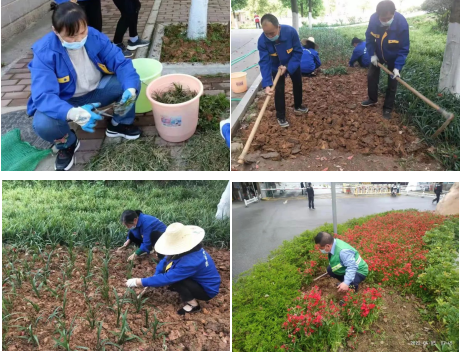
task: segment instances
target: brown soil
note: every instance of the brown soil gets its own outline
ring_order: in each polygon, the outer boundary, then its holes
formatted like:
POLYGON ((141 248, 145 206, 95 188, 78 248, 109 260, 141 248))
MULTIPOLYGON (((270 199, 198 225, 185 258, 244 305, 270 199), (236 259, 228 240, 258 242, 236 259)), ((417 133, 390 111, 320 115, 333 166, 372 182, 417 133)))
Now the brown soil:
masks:
POLYGON ((171 62, 175 63, 180 62, 209 62, 224 63, 229 62, 230 54, 230 38, 228 26, 214 23, 207 26, 207 38, 204 40, 187 40, 187 25, 171 25, 166 27, 162 41, 163 41, 160 62, 171 62))
MULTIPOLYGON (((132 304, 127 303, 123 305, 123 312, 128 308, 128 321, 131 333, 143 338, 143 343, 135 340, 126 343, 122 346, 123 350, 191 350, 195 351, 206 350, 230 350, 230 251, 221 249, 207 248, 220 273, 222 281, 220 292, 217 296, 208 302, 201 302, 202 312, 180 316, 176 312, 181 306, 178 294, 165 288, 152 289, 146 295, 148 299, 140 313, 136 313, 132 304), (150 322, 154 321, 154 312, 162 325, 158 331, 165 333, 165 342, 162 336, 154 340, 145 327, 145 318, 144 309, 148 309, 150 322)), ((42 315, 36 334, 40 343, 39 350, 55 351, 53 338, 60 337, 55 332, 57 322, 53 319, 46 321, 57 307, 62 306, 62 299, 57 299, 43 287, 40 292, 41 297, 37 298, 31 288, 31 283, 23 282, 22 286, 16 289, 17 296, 10 295, 14 306, 8 311, 14 313, 9 324, 27 326, 33 317, 42 315), (30 304, 23 299, 28 299, 40 306, 40 311, 36 315, 30 304), (12 321, 20 317, 25 317, 13 323, 12 321)), ((105 303, 97 289, 101 281, 99 277, 103 254, 102 250, 95 248, 93 262, 93 277, 86 294, 94 298, 93 305, 100 303, 97 313, 97 321, 103 321, 103 329, 100 337, 115 342, 115 337, 110 331, 118 331, 116 324, 116 314, 108 308, 116 306, 112 286, 116 289, 121 298, 125 292, 127 258, 132 252, 118 254, 114 252, 110 268, 110 305, 105 303)), ((66 281, 68 291, 65 323, 67 328, 76 315, 75 327, 70 344, 73 349, 79 345, 95 350, 97 329, 91 330, 88 323, 84 318, 88 311, 83 295, 83 282, 81 277, 85 272, 86 254, 79 250, 72 278, 66 281)), ((34 346, 19 338, 17 328, 11 327, 4 337, 4 347, 11 351, 16 350, 22 351, 37 350, 34 346)), ((59 282, 63 275, 60 270, 67 264, 67 250, 57 249, 53 258, 51 268, 52 272, 49 278, 51 288, 59 282)), ((153 276, 156 266, 151 257, 137 259, 132 271, 132 278, 153 276)), ((7 281, 3 288, 3 298, 13 291, 11 284, 7 281)), ((43 262, 37 262, 32 272, 45 268, 43 262)), ((21 258, 25 261, 30 261, 31 256, 22 254, 21 258)), ((116 350, 116 347, 108 345, 105 350, 116 350)), ((135 288, 136 293, 140 293, 141 289, 135 288)), ((5 265, 6 260, 2 259, 5 265)))
MULTIPOLYGON (((385 286, 382 290, 383 296, 383 303, 379 317, 366 332, 354 335, 349 338, 347 342, 347 347, 339 351, 362 352, 402 352, 409 351, 413 352, 430 351, 435 351, 435 346, 430 343, 441 343, 436 334, 437 328, 424 321, 419 311, 423 311, 427 309, 420 299, 411 294, 407 295, 402 295, 398 293, 398 289, 386 288, 385 286)), ((337 280, 327 276, 315 282, 312 285, 301 288, 303 292, 309 291, 312 286, 316 285, 321 289, 323 297, 338 303, 343 296, 337 292, 336 286, 337 280)), ((359 291, 367 286, 365 281, 359 287, 359 291)))
MULTIPOLYGON (((274 165, 263 163, 254 169, 273 170, 342 170, 433 170, 438 168, 437 164, 427 157, 428 146, 420 142, 412 128, 401 124, 398 114, 394 113, 390 122, 382 118, 383 97, 380 97, 378 105, 366 108, 359 105, 366 97, 367 88, 366 71, 350 68, 348 75, 336 76, 326 76, 322 74, 312 78, 303 78, 303 103, 309 107, 309 114, 300 116, 295 114, 292 108, 293 104, 292 84, 290 79, 286 80, 286 95, 287 117, 290 127, 282 129, 277 123, 274 101, 270 102, 257 131, 249 152, 249 162, 255 159, 279 162, 274 165), (398 160, 411 161, 411 166, 406 161, 402 167, 398 160), (328 155, 337 159, 329 159, 328 155), (283 163, 283 168, 277 167, 283 163), (328 159, 319 161, 323 157, 328 159), (351 160, 346 158, 354 156, 351 160)), ((256 114, 250 112, 244 121, 251 123, 243 123, 239 136, 244 143, 251 132, 256 114)), ((260 93, 256 103, 257 113, 261 109, 265 98, 260 93)), ((249 168, 239 168, 233 164, 236 170, 249 168)))

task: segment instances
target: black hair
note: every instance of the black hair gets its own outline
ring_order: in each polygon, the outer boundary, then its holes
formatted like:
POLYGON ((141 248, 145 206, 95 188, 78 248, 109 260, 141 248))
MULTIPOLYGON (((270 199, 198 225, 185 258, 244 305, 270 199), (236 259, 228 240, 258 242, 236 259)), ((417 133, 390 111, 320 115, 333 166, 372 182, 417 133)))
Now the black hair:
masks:
POLYGON ((334 237, 330 234, 326 232, 319 232, 315 237, 315 244, 320 244, 320 246, 324 246, 328 244, 333 244, 334 240, 334 237))
POLYGON ((351 42, 351 45, 358 43, 362 43, 364 41, 356 37, 354 37, 351 42))
POLYGON ((122 213, 121 218, 121 222, 124 224, 129 224, 133 223, 134 219, 138 218, 139 216, 142 212, 141 210, 126 210, 122 213))
POLYGON ((304 48, 309 49, 315 49, 316 46, 314 45, 316 44, 310 41, 306 41, 306 45, 305 43, 304 48))
POLYGON ((312 185, 309 181, 308 184, 308 186, 311 186, 312 185))
POLYGON ((81 6, 75 3, 69 1, 59 4, 52 2, 50 6, 50 11, 52 11, 52 24, 56 32, 61 33, 64 29, 68 36, 73 36, 79 33, 81 26, 83 25, 87 26, 88 21, 85 13, 81 6))
POLYGON ((273 15, 271 14, 265 14, 261 19, 261 24, 262 24, 266 21, 268 21, 274 25, 276 27, 280 26, 279 25, 278 19, 273 15))
POLYGON ((395 5, 392 1, 388 0, 384 0, 384 1, 379 2, 376 8, 376 11, 378 15, 385 15, 389 13, 394 14, 396 9, 395 6, 395 5))

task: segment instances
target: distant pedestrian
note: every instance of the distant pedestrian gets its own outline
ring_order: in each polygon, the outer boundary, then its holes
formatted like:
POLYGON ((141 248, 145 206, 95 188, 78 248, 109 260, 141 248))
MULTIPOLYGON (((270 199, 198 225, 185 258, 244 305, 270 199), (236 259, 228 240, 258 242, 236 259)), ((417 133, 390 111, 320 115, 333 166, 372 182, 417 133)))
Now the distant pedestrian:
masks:
POLYGON ((308 185, 306 191, 308 196, 309 208, 310 209, 315 209, 314 204, 314 190, 311 183, 308 183, 308 185))
POLYGON ((300 184, 302 192, 302 195, 304 195, 304 184, 302 181, 300 184))
POLYGON ((436 197, 432 202, 433 204, 436 200, 437 205, 439 203, 441 192, 442 194, 442 183, 436 183, 436 185, 434 189, 435 195, 436 193, 436 197))
POLYGON ((258 16, 255 12, 254 17, 254 19, 256 27, 257 28, 261 29, 260 20, 259 14, 258 16))

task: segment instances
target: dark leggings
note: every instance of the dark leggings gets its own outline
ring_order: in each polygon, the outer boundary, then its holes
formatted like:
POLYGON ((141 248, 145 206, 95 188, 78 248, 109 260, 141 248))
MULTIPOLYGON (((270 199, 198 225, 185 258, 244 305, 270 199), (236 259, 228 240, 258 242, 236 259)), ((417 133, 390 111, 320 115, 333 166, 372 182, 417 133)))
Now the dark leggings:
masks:
MULTIPOLYGON (((128 234, 128 236, 130 240, 130 242, 135 244, 138 247, 140 247, 144 240, 136 238, 130 231, 128 234)), ((163 233, 155 231, 151 233, 151 240, 154 246, 158 239, 163 233)), ((158 257, 160 260, 163 259, 164 255, 157 253, 158 257)), ((151 245, 148 250, 151 251, 153 250, 153 246, 151 245)))
POLYGON ((438 203, 439 203, 440 197, 441 194, 439 193, 437 193, 436 196, 435 200, 434 198, 432 202, 436 202, 435 201, 438 203))
MULTIPOLYGON (((285 98, 285 75, 281 75, 275 89, 275 98, 274 96, 276 111, 276 117, 279 119, 285 119, 286 115, 285 98)), ((301 70, 299 66, 298 69, 292 74, 287 74, 291 77, 293 86, 294 108, 299 108, 302 104, 302 79, 301 70)), ((274 79, 277 73, 272 73, 274 79)))
POLYGON ((88 25, 96 29, 100 32, 102 32, 102 19, 101 4, 101 0, 89 0, 85 1, 78 1, 78 3, 85 13, 88 21, 88 25))
MULTIPOLYGON (((354 287, 356 292, 358 291, 358 287, 360 283, 366 279, 366 276, 363 275, 357 272, 356 273, 355 277, 353 281, 350 285, 353 285, 354 287)), ((344 281, 344 275, 340 275, 334 274, 332 270, 330 265, 327 267, 327 271, 330 276, 342 282, 344 281)))
POLYGON ((122 14, 117 24, 113 42, 116 44, 122 43, 123 37, 129 28, 129 36, 134 37, 138 35, 137 28, 139 11, 141 7, 141 2, 138 0, 112 0, 122 14))
POLYGON ((183 302, 187 302, 195 299, 207 301, 211 299, 200 284, 190 278, 188 278, 181 281, 174 283, 168 288, 171 290, 179 293, 180 297, 183 302))

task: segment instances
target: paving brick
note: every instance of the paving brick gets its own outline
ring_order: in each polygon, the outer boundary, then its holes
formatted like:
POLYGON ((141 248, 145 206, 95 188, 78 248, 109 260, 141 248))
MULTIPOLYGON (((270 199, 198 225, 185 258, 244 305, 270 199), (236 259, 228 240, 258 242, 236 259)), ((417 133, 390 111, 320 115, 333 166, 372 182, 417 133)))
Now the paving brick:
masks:
POLYGON ((230 87, 230 83, 222 83, 224 82, 219 83, 215 82, 214 84, 213 82, 213 89, 229 89, 230 87))
POLYGON ((164 147, 169 146, 183 146, 184 144, 183 142, 177 143, 165 141, 164 139, 159 136, 155 138, 155 143, 156 145, 164 147))
POLYGON ((141 128, 142 132, 142 135, 145 136, 158 136, 158 132, 155 126, 145 126, 141 128))
POLYGON ((8 86, 13 85, 19 82, 17 81, 19 80, 15 80, 14 79, 10 80, 2 80, 1 83, 2 88, 4 86, 8 86))
POLYGON ((11 68, 18 69, 19 69, 23 68, 27 66, 27 63, 18 63, 20 62, 17 63, 12 65, 11 68))
POLYGON ((95 156, 98 152, 96 151, 77 151, 75 154, 76 164, 85 164, 89 162, 91 158, 95 156))
POLYGON ((30 78, 29 79, 25 79, 19 80, 21 81, 17 84, 22 84, 29 85, 31 84, 31 80, 30 78))
POLYGON ((225 93, 225 91, 223 90, 204 90, 204 94, 207 95, 217 95, 221 93, 225 93))
POLYGON ((11 86, 7 86, 1 87, 1 91, 4 93, 9 92, 19 92, 24 90, 25 86, 26 85, 15 85, 11 86))
POLYGON ((105 129, 96 128, 94 133, 90 133, 82 130, 80 128, 77 132, 77 135, 79 139, 103 139, 105 136, 105 129))
POLYGON ((79 150, 80 151, 96 151, 100 149, 103 141, 103 139, 95 139, 87 140, 89 139, 82 140, 81 138, 80 142, 81 144, 79 150))
POLYGON ((144 116, 135 118, 135 125, 140 126, 148 126, 155 125, 155 123, 153 115, 146 115, 144 116))
POLYGON ((24 91, 20 92, 15 92, 5 93, 4 97, 2 98, 9 99, 24 99, 29 97, 30 96, 30 92, 24 91))
POLYGON ((3 75, 1 79, 3 80, 1 81, 5 80, 8 80, 12 78, 13 75, 11 74, 7 74, 3 75))
POLYGON ((8 106, 8 104, 12 101, 10 100, 3 100, 2 98, 1 102, 1 106, 4 107, 8 106))
POLYGON ((13 99, 11 103, 7 106, 11 107, 26 106, 28 102, 28 99, 13 99))
POLYGON ((29 69, 25 68, 20 68, 22 69, 12 69, 8 70, 8 73, 11 74, 15 74, 30 73, 29 69))
POLYGON ((15 79, 30 79, 31 75, 29 71, 28 73, 24 73, 16 74, 12 77, 15 79))

